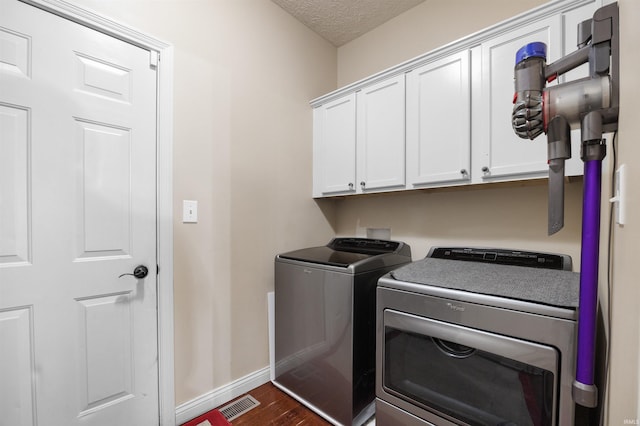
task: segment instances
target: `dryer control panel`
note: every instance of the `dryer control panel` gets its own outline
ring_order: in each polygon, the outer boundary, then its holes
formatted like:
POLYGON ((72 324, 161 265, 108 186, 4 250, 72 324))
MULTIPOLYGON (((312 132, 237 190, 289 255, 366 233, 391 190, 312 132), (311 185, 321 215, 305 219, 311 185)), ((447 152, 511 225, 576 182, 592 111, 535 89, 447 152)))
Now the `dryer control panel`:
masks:
POLYGON ((451 247, 433 247, 429 252, 427 257, 464 261, 468 261, 530 267, 537 268, 572 271, 572 259, 569 255, 536 252, 505 249, 485 248, 451 247))

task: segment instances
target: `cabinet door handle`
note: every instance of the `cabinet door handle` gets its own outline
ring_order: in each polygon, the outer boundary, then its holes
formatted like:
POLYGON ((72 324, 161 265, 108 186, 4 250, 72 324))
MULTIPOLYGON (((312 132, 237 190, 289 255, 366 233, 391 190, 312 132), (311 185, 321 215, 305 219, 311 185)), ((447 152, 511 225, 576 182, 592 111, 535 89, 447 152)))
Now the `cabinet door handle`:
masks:
POLYGON ((352 182, 349 182, 348 185, 349 189, 353 189, 354 185, 352 182))
POLYGON ((363 189, 365 187, 365 183, 366 182, 362 181, 361 180, 360 185, 363 189))
POLYGON ((467 170, 465 169, 461 169, 460 172, 462 175, 466 175, 467 174, 467 170))
POLYGON ((489 171, 489 167, 485 166, 481 168, 482 172, 487 173, 489 173, 490 169, 489 171))

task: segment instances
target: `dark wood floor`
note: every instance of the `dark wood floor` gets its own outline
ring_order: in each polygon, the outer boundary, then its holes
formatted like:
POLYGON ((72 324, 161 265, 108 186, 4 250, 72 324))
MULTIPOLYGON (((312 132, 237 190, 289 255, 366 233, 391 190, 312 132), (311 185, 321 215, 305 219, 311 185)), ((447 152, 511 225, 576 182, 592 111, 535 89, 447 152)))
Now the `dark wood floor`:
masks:
POLYGON ((247 393, 260 402, 260 405, 240 416, 231 422, 233 426, 255 426, 270 425, 293 426, 325 426, 331 424, 277 388, 270 382, 269 382, 247 393))

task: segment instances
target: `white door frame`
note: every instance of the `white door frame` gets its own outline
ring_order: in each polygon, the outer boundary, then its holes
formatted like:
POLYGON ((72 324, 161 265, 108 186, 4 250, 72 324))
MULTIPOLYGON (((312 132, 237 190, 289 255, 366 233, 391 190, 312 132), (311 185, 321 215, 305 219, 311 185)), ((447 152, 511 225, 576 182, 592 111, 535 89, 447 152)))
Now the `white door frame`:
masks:
POLYGON ((158 82, 157 87, 157 215, 157 255, 159 270, 157 278, 158 336, 159 415, 161 426, 175 426, 174 368, 173 309, 173 263, 172 164, 173 114, 173 46, 164 42, 62 0, 19 0, 21 1, 142 48, 150 52, 150 61, 157 63, 158 82))

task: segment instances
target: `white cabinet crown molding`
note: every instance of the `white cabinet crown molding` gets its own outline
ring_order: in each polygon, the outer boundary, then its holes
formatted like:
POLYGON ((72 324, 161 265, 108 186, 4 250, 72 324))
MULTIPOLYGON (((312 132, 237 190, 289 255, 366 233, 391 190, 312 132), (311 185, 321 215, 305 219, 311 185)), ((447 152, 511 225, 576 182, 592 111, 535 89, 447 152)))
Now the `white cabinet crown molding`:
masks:
POLYGON ((346 93, 358 91, 364 87, 409 71, 451 54, 471 48, 488 40, 510 31, 518 27, 528 25, 551 16, 565 12, 591 3, 597 2, 600 0, 555 0, 515 16, 484 29, 442 46, 399 64, 314 99, 310 101, 310 105, 314 108, 328 102, 345 95, 346 93))

